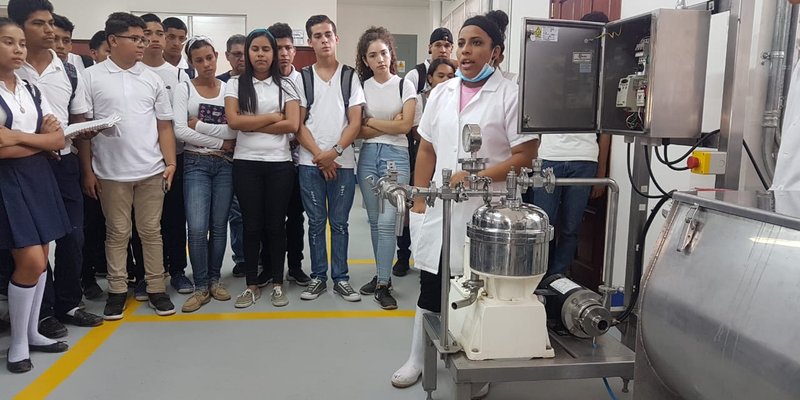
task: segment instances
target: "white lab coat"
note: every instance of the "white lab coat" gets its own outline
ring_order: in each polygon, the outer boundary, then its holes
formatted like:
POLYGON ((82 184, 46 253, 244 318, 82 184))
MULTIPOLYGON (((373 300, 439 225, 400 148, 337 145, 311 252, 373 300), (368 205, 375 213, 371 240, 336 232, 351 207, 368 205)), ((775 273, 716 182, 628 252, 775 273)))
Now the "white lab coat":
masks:
POLYGON ((794 68, 786 106, 782 130, 782 141, 778 154, 776 167, 771 190, 800 190, 800 63, 794 68))
MULTIPOLYGON (((511 157, 511 148, 522 143, 535 139, 535 135, 518 135, 518 85, 504 78, 501 73, 495 73, 460 113, 461 79, 454 78, 438 86, 431 94, 418 129, 421 136, 432 144, 436 154, 436 164, 433 178, 437 187, 441 185, 441 170, 448 168, 455 172, 461 170, 458 159, 470 156, 462 149, 461 132, 465 124, 479 124, 482 134, 482 147, 477 156, 488 159, 487 168, 502 162, 511 157)), ((434 207, 428 207, 424 214, 410 213, 409 225, 416 268, 437 274, 442 245, 443 202, 437 199, 434 207)), ((481 198, 473 198, 468 201, 453 204, 451 231, 451 275, 463 275, 464 252, 466 239, 466 226, 474 211, 483 204, 481 198)), ((496 182, 492 184, 494 190, 504 190, 505 182, 496 182)))

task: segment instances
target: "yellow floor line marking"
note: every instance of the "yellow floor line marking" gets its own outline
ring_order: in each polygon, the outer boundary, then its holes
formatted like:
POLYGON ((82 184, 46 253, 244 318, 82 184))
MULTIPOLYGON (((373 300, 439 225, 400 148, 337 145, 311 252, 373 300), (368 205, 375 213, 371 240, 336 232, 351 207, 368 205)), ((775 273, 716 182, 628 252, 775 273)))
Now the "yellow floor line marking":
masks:
POLYGON ((326 250, 328 264, 330 265, 331 261, 331 228, 329 223, 326 223, 326 246, 327 252, 326 250))
POLYGON ((142 303, 136 301, 129 297, 123 320, 113 322, 105 321, 103 325, 91 329, 85 336, 72 346, 69 351, 65 353, 49 368, 24 389, 15 396, 15 400, 44 399, 86 361, 122 324, 126 318, 130 318, 142 303))
POLYGON ((395 310, 391 311, 379 310, 366 310, 362 311, 298 311, 276 312, 251 312, 229 313, 189 314, 178 314, 167 317, 162 317, 154 315, 133 315, 125 318, 126 323, 205 322, 212 321, 239 321, 262 320, 301 319, 335 319, 384 318, 410 318, 414 316, 415 310, 395 310))

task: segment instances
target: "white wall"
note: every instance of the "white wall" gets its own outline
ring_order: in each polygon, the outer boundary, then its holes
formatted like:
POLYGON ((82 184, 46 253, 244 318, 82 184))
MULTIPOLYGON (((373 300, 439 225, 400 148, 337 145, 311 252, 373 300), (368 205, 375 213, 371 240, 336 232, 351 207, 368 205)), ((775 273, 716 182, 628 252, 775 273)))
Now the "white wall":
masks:
MULTIPOLYGON (((67 16, 76 26, 74 39, 88 39, 98 30, 102 29, 108 15, 117 11, 148 11, 156 13, 188 14, 214 14, 245 15, 247 19, 247 30, 269 26, 275 22, 286 22, 296 29, 303 28, 308 17, 314 14, 326 14, 336 21, 337 13, 336 0, 302 0, 302 7, 288 7, 286 1, 267 0, 249 1, 218 1, 172 0, 166 2, 162 0, 51 0, 57 13, 67 16)), ((2 4, 7 4, 7 0, 3 0, 2 4)))
POLYGON ((395 5, 376 5, 350 4, 339 2, 337 11, 339 18, 337 22, 337 28, 340 39, 337 55, 339 60, 349 65, 354 65, 356 56, 358 39, 369 26, 382 26, 388 29, 392 34, 412 34, 417 35, 417 60, 406 60, 407 70, 428 57, 428 43, 431 31, 430 9, 427 5, 423 7, 416 5, 407 6, 400 2, 395 5))

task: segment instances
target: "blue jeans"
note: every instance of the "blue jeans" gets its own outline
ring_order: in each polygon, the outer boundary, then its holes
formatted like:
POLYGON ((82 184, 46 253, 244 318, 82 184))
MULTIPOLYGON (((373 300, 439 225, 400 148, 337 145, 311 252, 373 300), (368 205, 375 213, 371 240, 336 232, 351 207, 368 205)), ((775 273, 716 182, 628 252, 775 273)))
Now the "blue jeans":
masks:
POLYGON ((397 240, 395 229, 396 225, 396 208, 387 201, 379 199, 373 190, 373 184, 366 178, 371 177, 376 182, 385 175, 387 168, 387 161, 394 161, 398 172, 398 184, 408 184, 410 177, 409 152, 407 148, 393 145, 374 143, 364 143, 361 148, 359 155, 357 175, 361 191, 367 211, 370 228, 373 252, 376 260, 377 274, 377 283, 383 285, 388 285, 394 256, 394 251, 397 240), (379 213, 379 203, 383 202, 383 212, 379 213))
POLYGON ((238 199, 234 194, 232 200, 229 215, 230 233, 230 237, 232 253, 232 258, 235 264, 244 263, 243 236, 243 224, 241 212, 238 199))
MULTIPOLYGON (((523 197, 524 201, 535 205, 543 209, 550 218, 551 225, 557 227, 558 237, 551 242, 547 275, 558 274, 566 274, 576 254, 583 213, 588 203, 592 188, 591 186, 557 186, 551 195, 542 188, 528 191, 523 197)), ((543 168, 553 168, 556 178, 595 178, 597 170, 597 163, 589 161, 543 161, 543 168)))
POLYGON ((355 193, 355 175, 353 169, 338 168, 336 179, 331 181, 326 181, 319 169, 315 166, 299 165, 298 170, 299 174, 302 200, 308 218, 309 230, 308 235, 312 268, 311 277, 326 282, 328 269, 326 235, 326 221, 330 221, 331 231, 331 278, 336 282, 349 280, 347 260, 349 239, 348 226, 349 213, 352 207, 355 193))
POLYGON ((206 289, 210 283, 220 279, 220 272, 227 243, 227 223, 233 192, 232 163, 218 156, 196 154, 185 151, 184 158, 184 198, 188 229, 188 246, 194 281, 197 289, 206 289))

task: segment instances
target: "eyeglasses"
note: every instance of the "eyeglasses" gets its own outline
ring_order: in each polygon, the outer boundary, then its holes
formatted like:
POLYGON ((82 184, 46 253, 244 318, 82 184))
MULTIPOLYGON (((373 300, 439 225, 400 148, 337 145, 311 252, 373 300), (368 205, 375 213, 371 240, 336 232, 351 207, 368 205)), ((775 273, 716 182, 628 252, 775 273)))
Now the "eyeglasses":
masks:
POLYGON ((132 40, 135 44, 142 44, 145 46, 149 46, 150 42, 151 43, 150 39, 144 38, 146 37, 136 36, 132 36, 114 35, 115 37, 128 39, 132 40))

